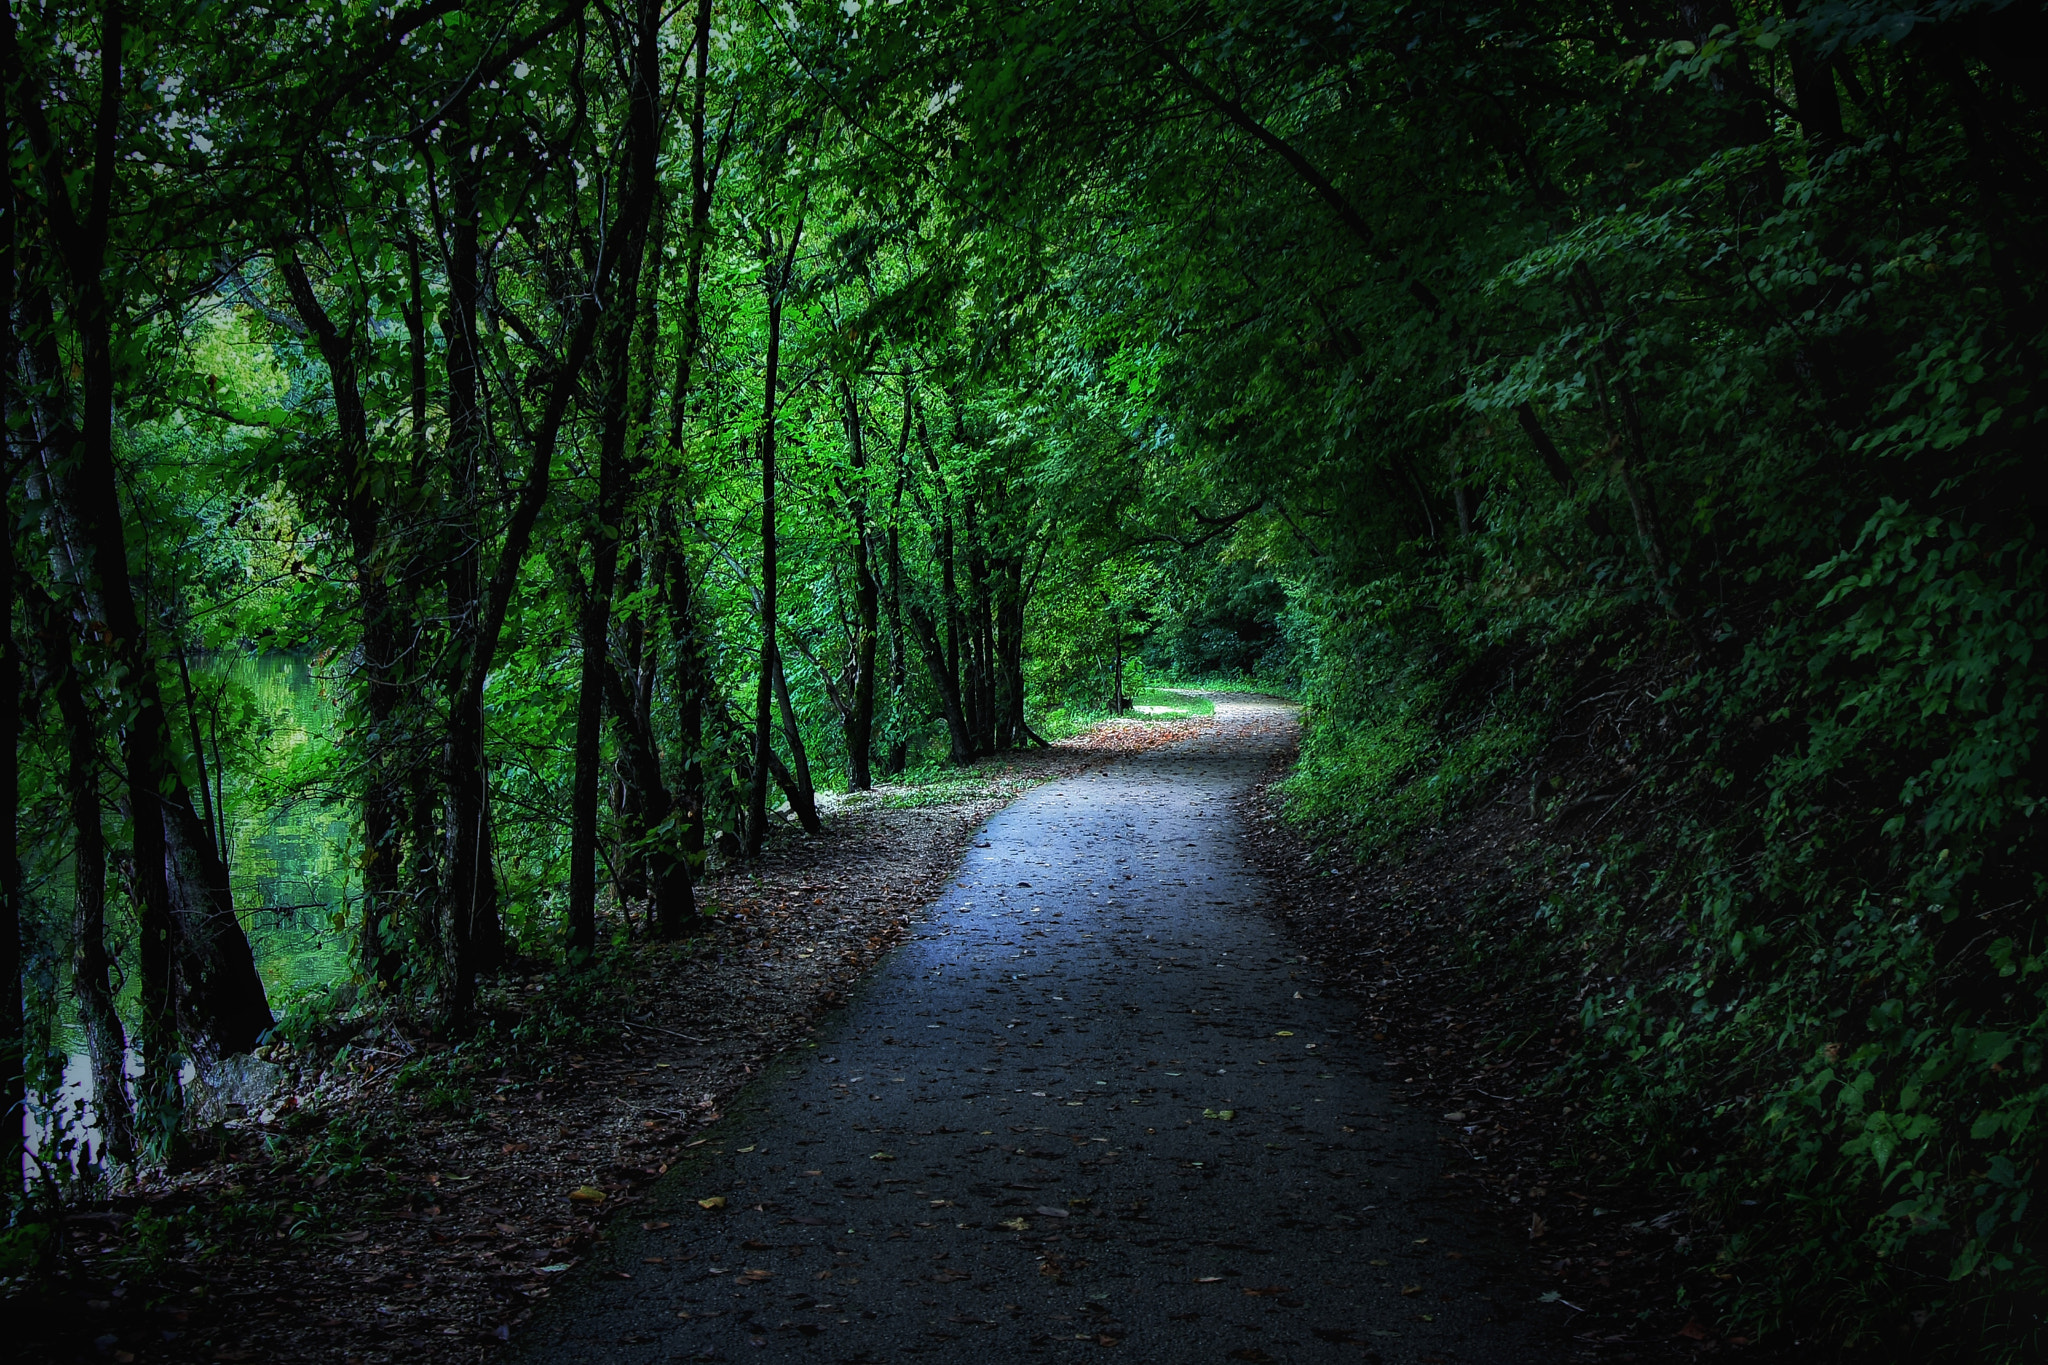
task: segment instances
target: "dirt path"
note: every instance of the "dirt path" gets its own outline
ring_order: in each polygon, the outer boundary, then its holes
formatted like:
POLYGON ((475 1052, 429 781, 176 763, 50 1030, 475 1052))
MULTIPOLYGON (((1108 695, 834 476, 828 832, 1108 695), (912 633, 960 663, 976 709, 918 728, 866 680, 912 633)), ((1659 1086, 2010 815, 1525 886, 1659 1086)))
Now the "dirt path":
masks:
POLYGON ((1263 906, 1263 882, 1235 850, 1233 805, 1292 738, 1292 713, 1278 705, 1218 699, 1216 729, 1195 739, 1035 789, 992 818, 951 885, 835 1022, 743 1096, 705 1144, 640 1199, 641 1231, 614 1236, 518 1335, 515 1354, 532 1361, 1068 1359, 1114 1347, 1140 1361, 1512 1361, 1546 1358, 1507 1320, 1527 1291, 1502 1279, 1516 1252, 1444 1214, 1430 1194, 1439 1163, 1435 1126, 1395 1107, 1347 1003, 1323 996, 1263 906))

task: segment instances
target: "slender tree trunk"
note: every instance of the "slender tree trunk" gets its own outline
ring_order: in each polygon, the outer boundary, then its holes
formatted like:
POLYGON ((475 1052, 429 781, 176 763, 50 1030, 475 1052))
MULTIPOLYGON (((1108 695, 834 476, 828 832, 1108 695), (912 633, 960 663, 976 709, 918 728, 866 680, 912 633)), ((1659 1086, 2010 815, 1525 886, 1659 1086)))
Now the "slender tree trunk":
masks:
POLYGON ((940 521, 934 532, 934 553, 939 563, 942 621, 930 621, 919 604, 912 603, 912 624, 922 643, 928 634, 938 647, 931 663, 949 730, 949 763, 970 764, 976 755, 975 726, 971 695, 962 688, 961 653, 961 617, 957 586, 953 500, 920 409, 916 418, 918 436, 928 465, 940 489, 941 505, 940 521))
POLYGON ((768 769, 771 756, 771 700, 777 666, 776 631, 777 609, 776 422, 783 301, 801 232, 800 222, 782 258, 768 257, 768 332, 760 442, 763 498, 761 514, 762 565, 760 618, 762 637, 756 692, 753 774, 748 793, 746 847, 749 856, 758 855, 766 834, 768 769))
MULTIPOLYGON (((0 731, 0 871, 0 1017, 0 1164, 0 1191, 10 1196, 22 1187, 25 1131, 25 1021, 21 965, 21 929, 24 883, 19 854, 19 751, 24 710, 20 655, 13 626, 17 588, 14 495, 18 464, 11 449, 4 449, 5 477, 0 486, 0 570, 5 575, 4 600, 6 616, 0 622, 0 696, 9 699, 0 731)), ((18 351, 14 330, 14 293, 17 216, 11 207, 5 216, 5 237, 0 242, 0 332, 0 421, 13 413, 12 383, 18 351)))
POLYGON ((868 528, 863 524, 857 530, 855 544, 855 615, 857 636, 854 645, 854 686, 846 723, 850 788, 858 792, 872 788, 871 758, 875 724, 880 589, 873 568, 868 528))
MULTIPOLYGON (((666 549, 666 573, 661 576, 671 640, 676 707, 676 786, 684 892, 689 891, 688 876, 704 855, 707 788, 703 758, 705 703, 710 681, 704 654, 690 561, 671 502, 663 502, 656 534, 666 549)), ((675 459, 684 459, 683 433, 702 334, 701 308, 703 265, 708 245, 714 177, 705 151, 712 0, 697 0, 692 46, 691 197, 686 246, 685 282, 676 377, 671 396, 669 448, 675 459)), ((657 930, 665 937, 679 937, 687 931, 687 920, 657 917, 657 930)), ((687 506, 695 477, 685 464, 682 475, 687 506)), ((673 901, 680 915, 683 898, 673 901)), ((688 906, 694 916, 694 895, 688 906)))
POLYGON ((774 439, 773 422, 776 369, 779 356, 780 292, 771 298, 769 343, 761 452, 763 499, 761 515, 762 602, 760 612, 761 646, 757 680, 754 726, 753 774, 748 795, 746 849, 749 856, 759 855, 766 834, 768 769, 771 752, 771 705, 775 651, 776 592, 774 439))
POLYGON ((98 730, 84 695, 65 618, 54 601, 45 598, 35 604, 49 684, 57 702, 66 737, 65 791, 75 835, 73 850, 73 951, 71 988, 85 1037, 93 1086, 93 1107, 105 1153, 124 1166, 136 1158, 134 1123, 126 1073, 127 1037, 114 1005, 106 940, 106 848, 98 776, 100 759, 98 730))
POLYGON ((707 675, 695 613, 695 598, 690 565, 670 508, 663 507, 659 533, 668 546, 664 579, 666 587, 665 609, 671 635, 673 686, 676 699, 676 732, 674 766, 676 770, 682 852, 694 861, 704 853, 706 786, 703 748, 707 675))
POLYGON ((683 433, 692 386, 694 363, 702 341, 701 296, 704 258, 708 248, 715 175, 706 156, 706 116, 709 85, 709 54, 713 0, 697 0, 691 59, 693 68, 691 128, 691 205, 686 250, 686 274, 676 377, 671 395, 669 449, 679 454, 683 449, 683 433))
POLYGON ((598 504, 592 530, 593 568, 591 590, 583 596, 579 618, 579 642, 581 654, 573 747, 574 767, 571 800, 571 833, 567 945, 572 962, 587 962, 596 952, 595 906, 601 718, 608 644, 609 605, 616 578, 618 449, 614 448, 615 437, 621 445, 624 431, 608 421, 600 439, 598 504))
POLYGON ((868 791, 872 786, 870 759, 874 730, 880 587, 874 571, 871 528, 868 515, 865 480, 867 461, 864 430, 857 395, 850 380, 842 388, 855 484, 849 502, 854 528, 855 589, 854 594, 855 636, 852 646, 854 672, 851 703, 846 712, 844 725, 848 759, 849 786, 853 791, 868 791))
POLYGON ((426 657, 425 623, 420 619, 418 585, 428 580, 433 549, 421 532, 431 497, 430 363, 426 318, 427 306, 418 236, 409 229, 404 234, 410 301, 403 311, 408 334, 410 474, 407 510, 413 524, 408 553, 393 590, 392 615, 406 623, 409 641, 394 631, 392 685, 397 691, 401 720, 390 746, 403 757, 403 771, 393 778, 403 784, 406 834, 398 885, 402 900, 396 925, 386 919, 387 933, 380 935, 379 954, 373 963, 378 984, 387 991, 397 987, 406 943, 438 946, 441 940, 433 925, 441 893, 437 859, 443 842, 436 804, 436 766, 426 748, 426 732, 430 724, 423 694, 427 671, 419 662, 426 657))
MULTIPOLYGON (((668 551, 664 582, 676 693, 676 792, 686 870, 699 863, 705 850, 705 699, 712 685, 696 608, 696 588, 673 502, 664 501, 657 534, 668 551)), ((676 354, 676 386, 670 395, 668 446, 673 457, 684 461, 684 431, 698 349, 702 344, 702 299, 705 295, 705 254, 711 240, 712 165, 705 153, 705 107, 711 91, 711 0, 696 0, 696 24, 690 45, 690 222, 683 259, 681 343, 676 354)), ((683 463, 684 506, 693 502, 694 474, 683 463)), ((665 937, 679 937, 687 928, 679 925, 657 925, 665 937)))
POLYGON ((634 420, 632 359, 640 309, 640 281, 646 253, 647 228, 653 210, 659 139, 657 121, 659 86, 657 0, 638 0, 633 9, 632 82, 626 138, 626 200, 633 207, 623 220, 624 232, 609 239, 601 250, 617 253, 618 265, 598 354, 602 384, 597 497, 591 537, 593 572, 580 623, 581 663, 574 748, 575 772, 572 790, 568 944, 572 961, 589 959, 595 952, 595 885, 602 705, 608 660, 611 603, 616 584, 626 493, 626 443, 634 420))
POLYGON ((1023 748, 1030 732, 1025 717, 1025 685, 1023 673, 1023 639, 1024 617, 1023 561, 1021 553, 1004 558, 998 637, 1007 747, 1023 748))
POLYGON ((909 382, 906 375, 903 419, 895 461, 895 478, 884 548, 887 575, 890 648, 890 707, 892 732, 885 763, 885 776, 899 776, 907 770, 910 700, 908 696, 908 654, 904 632, 900 529, 903 499, 908 477, 907 456, 913 409, 909 382))
POLYGON ((358 607, 362 657, 361 692, 364 720, 359 733, 365 764, 361 803, 364 831, 362 866, 364 896, 359 951, 378 981, 395 983, 400 964, 402 787, 392 755, 393 727, 401 694, 394 673, 397 637, 381 542, 383 518, 371 477, 368 415, 359 378, 358 349, 353 326, 345 334, 319 301, 307 272, 292 252, 283 252, 278 262, 301 323, 315 340, 327 370, 334 400, 341 458, 335 474, 340 507, 349 534, 358 607))
POLYGON ((452 110, 447 124, 452 172, 452 215, 448 288, 450 302, 444 327, 447 391, 450 519, 454 527, 452 552, 444 573, 447 615, 455 638, 444 751, 446 836, 441 871, 449 982, 447 1013, 451 1026, 465 1023, 476 974, 491 969, 499 955, 495 880, 485 852, 489 842, 485 826, 487 805, 481 688, 472 696, 464 685, 482 651, 479 559, 483 540, 479 484, 486 431, 480 404, 478 309, 480 260, 476 172, 468 153, 467 110, 465 101, 452 110))
POLYGON ((1112 682, 1110 708, 1113 715, 1122 715, 1127 708, 1124 692, 1123 641, 1122 621, 1119 614, 1112 610, 1113 653, 1112 682))
POLYGON ((936 624, 921 604, 913 601, 908 604, 910 623, 940 698, 949 739, 948 763, 958 766, 970 765, 975 759, 973 740, 967 724, 956 673, 948 667, 945 649, 936 624))
POLYGON ((815 788, 805 746, 791 699, 784 668, 778 651, 773 661, 774 690, 783 724, 785 738, 790 750, 796 788, 792 795, 792 807, 804 829, 811 834, 822 833, 822 826, 815 809, 815 788))

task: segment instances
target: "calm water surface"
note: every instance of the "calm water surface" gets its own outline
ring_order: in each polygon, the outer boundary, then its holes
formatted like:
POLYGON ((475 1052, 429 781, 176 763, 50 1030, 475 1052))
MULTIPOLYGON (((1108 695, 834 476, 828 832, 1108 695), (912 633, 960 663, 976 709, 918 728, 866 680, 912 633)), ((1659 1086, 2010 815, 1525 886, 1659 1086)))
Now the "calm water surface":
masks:
MULTIPOLYGON (((351 971, 349 936, 344 929, 359 894, 356 837, 349 807, 320 785, 321 759, 342 721, 334 693, 337 682, 303 655, 271 654, 194 658, 191 668, 203 718, 212 716, 209 698, 220 691, 223 723, 246 726, 247 742, 232 760, 223 791, 231 890, 275 1014, 296 999, 347 981, 351 971)), ((60 1106, 90 1130, 92 1091, 83 1035, 68 1000, 58 1033, 68 1053, 60 1106)), ((132 1032, 138 981, 133 962, 128 962, 119 1007, 132 1032)), ((130 1071, 139 1073, 139 1059, 131 1055, 130 1071)))

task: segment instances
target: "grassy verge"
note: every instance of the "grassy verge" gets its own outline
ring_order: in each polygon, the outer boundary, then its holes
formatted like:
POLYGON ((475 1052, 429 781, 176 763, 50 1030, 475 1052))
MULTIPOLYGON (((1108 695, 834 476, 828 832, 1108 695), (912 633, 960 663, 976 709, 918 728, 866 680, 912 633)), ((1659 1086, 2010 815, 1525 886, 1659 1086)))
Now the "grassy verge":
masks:
POLYGON ((1135 718, 1143 720, 1179 719, 1214 715, 1214 702, 1192 691, 1178 688, 1145 688, 1132 696, 1135 718))
POLYGON ((1195 677, 1190 676, 1169 678, 1158 682, 1157 687, 1165 690, 1225 694, 1241 694, 1272 696, 1291 701, 1300 700, 1301 688, 1297 683, 1279 678, 1195 677))

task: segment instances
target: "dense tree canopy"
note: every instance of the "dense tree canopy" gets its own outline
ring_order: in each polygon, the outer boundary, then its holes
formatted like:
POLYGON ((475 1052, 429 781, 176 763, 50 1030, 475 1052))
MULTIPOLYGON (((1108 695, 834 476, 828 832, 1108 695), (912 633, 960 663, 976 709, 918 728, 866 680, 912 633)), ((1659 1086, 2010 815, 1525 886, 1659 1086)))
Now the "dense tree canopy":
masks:
POLYGON ((631 941, 689 936, 697 870, 818 822, 815 794, 1022 746, 1122 692, 1126 655, 1181 676, 1258 675, 1310 703, 1292 809, 1322 837, 1371 858, 1503 791, 1557 822, 1540 893, 1513 908, 1515 943, 1579 992, 1585 1028, 1570 1075, 1601 1127, 1717 1213, 1734 1311, 1869 1350, 1929 1317, 2013 1360, 2041 1347, 2042 843, 2043 552, 2037 535, 2048 147, 2042 8, 2021 0, 1555 5, 1122 0, 1117 3, 432 0, 411 4, 10 3, 5 384, 9 720, 4 948, 15 1113, 53 1086, 53 1018, 84 1030, 110 1163, 163 1160, 180 1123, 182 1058, 204 1078, 276 1022, 233 899, 228 807, 257 789, 347 805, 353 1007, 413 1011, 459 1033, 513 955, 585 964, 631 941), (282 650, 312 656, 341 721, 295 746, 272 745, 226 659, 282 650))

